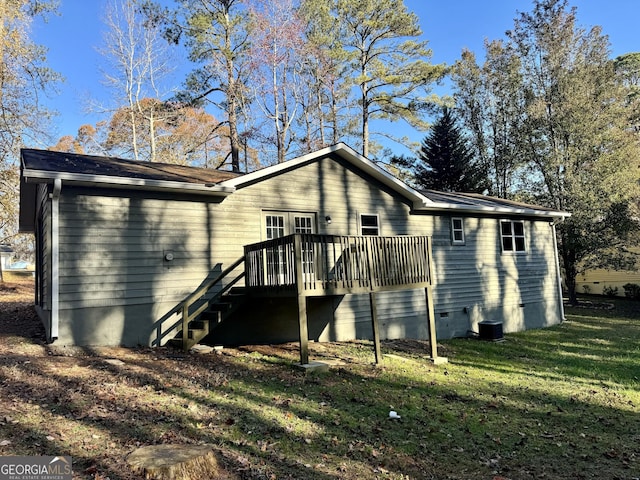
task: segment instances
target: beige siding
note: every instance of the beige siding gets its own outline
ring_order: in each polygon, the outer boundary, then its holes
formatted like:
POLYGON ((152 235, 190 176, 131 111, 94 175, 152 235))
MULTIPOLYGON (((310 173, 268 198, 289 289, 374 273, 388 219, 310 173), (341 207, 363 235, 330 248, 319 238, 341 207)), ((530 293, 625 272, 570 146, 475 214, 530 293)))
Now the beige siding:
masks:
MULTIPOLYGON (((364 177, 342 162, 324 159, 239 189, 226 199, 171 196, 130 191, 108 192, 63 187, 60 205, 60 270, 61 341, 68 343, 157 344, 168 340, 175 318, 166 314, 206 279, 213 269, 219 271, 243 255, 243 245, 264 240, 261 217, 266 210, 312 212, 317 213, 318 233, 359 234, 359 214, 379 214, 381 235, 433 235, 436 278, 435 299, 438 333, 442 337, 463 335, 483 318, 503 319, 506 331, 523 329, 522 317, 528 308, 536 315, 535 325, 559 321, 551 231, 547 222, 526 221, 528 248, 525 255, 503 255, 500 250, 498 218, 465 218, 466 245, 451 246, 450 217, 412 214, 406 201, 371 178, 364 177), (174 260, 168 263, 163 257, 168 250, 174 254, 174 260), (549 315, 546 320, 538 319, 542 311, 549 315), (333 219, 330 225, 323 220, 327 214, 333 219)), ((427 333, 424 291, 382 293, 378 298, 382 335, 388 337, 425 337, 427 333)), ((370 315, 368 296, 336 297, 329 306, 322 304, 317 335, 318 339, 345 339, 370 336, 370 315)))
POLYGON ((624 270, 619 271, 603 269, 592 269, 576 276, 576 292, 581 293, 596 294, 600 295, 604 294, 604 288, 614 289, 617 288, 617 296, 625 296, 624 285, 628 283, 640 285, 640 272, 624 270))

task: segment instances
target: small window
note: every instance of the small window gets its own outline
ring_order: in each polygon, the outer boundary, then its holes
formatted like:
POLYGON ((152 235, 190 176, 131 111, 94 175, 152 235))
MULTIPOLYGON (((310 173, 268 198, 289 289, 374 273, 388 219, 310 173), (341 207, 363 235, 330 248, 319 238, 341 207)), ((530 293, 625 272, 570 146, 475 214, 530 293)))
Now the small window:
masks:
POLYGON ((525 243, 524 222, 520 221, 501 221, 501 232, 502 248, 503 252, 525 252, 525 243))
POLYGON ((361 235, 366 235, 375 236, 379 235, 379 219, 378 215, 372 214, 362 214, 360 217, 361 231, 361 235))
POLYGON ((462 245, 465 243, 464 228, 464 222, 462 218, 451 218, 451 232, 452 244, 457 245, 462 245))

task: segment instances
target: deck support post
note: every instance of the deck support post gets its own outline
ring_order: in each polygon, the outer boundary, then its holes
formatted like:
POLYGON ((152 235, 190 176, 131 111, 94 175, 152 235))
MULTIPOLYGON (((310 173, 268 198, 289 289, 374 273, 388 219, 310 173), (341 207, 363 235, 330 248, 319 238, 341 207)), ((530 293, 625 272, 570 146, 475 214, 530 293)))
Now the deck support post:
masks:
POLYGON ((429 286, 425 288, 426 309, 429 331, 429 342, 430 346, 431 360, 435 363, 438 357, 437 350, 436 328, 435 325, 435 314, 433 304, 433 299, 432 288, 429 286))
POLYGON ((372 323, 373 337, 374 346, 375 362, 377 364, 381 363, 382 359, 379 330, 377 314, 377 309, 374 292, 370 292, 369 296, 370 298, 371 319, 372 323))
POLYGON ((298 315, 299 329, 300 353, 300 361, 301 365, 305 365, 309 363, 308 343, 308 327, 307 304, 307 298, 304 294, 302 262, 302 244, 300 235, 294 235, 294 263, 297 292, 298 315))
POLYGON ((300 351, 300 363, 304 365, 309 363, 308 342, 308 331, 307 308, 307 301, 306 297, 302 295, 298 295, 298 309, 299 329, 300 351))
POLYGON ((445 357, 438 357, 434 307, 433 292, 433 284, 434 280, 433 273, 433 260, 431 239, 429 238, 427 242, 428 267, 429 285, 425 288, 426 310, 429 328, 430 360, 435 364, 441 364, 448 363, 448 359, 445 357))

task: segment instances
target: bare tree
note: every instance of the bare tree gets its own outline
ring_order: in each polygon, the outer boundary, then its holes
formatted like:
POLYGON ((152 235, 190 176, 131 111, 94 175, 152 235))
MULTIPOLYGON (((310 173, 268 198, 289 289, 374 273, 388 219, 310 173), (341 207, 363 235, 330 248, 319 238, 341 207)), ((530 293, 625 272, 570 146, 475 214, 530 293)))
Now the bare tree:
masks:
POLYGON ((157 126, 163 114, 163 99, 171 93, 169 89, 164 89, 162 82, 172 71, 168 44, 162 35, 161 25, 141 12, 142 0, 113 0, 108 6, 104 22, 108 29, 104 37, 104 46, 100 51, 109 60, 110 68, 104 72, 105 83, 114 91, 116 99, 116 108, 119 112, 126 105, 131 139, 130 152, 135 160, 158 161, 158 135, 157 126), (157 102, 142 102, 149 98, 157 99, 157 102))
MULTIPOLYGON (((39 143, 47 140, 49 136, 47 130, 51 113, 41 105, 40 96, 55 85, 60 78, 58 74, 46 67, 46 52, 44 48, 33 43, 29 38, 30 24, 35 15, 44 14, 52 10, 54 6, 48 2, 21 0, 1 0, 0 5, 0 243, 15 243, 17 237, 18 187, 17 161, 20 149, 27 142, 39 143)), ((0 282, 3 277, 0 270, 0 282)))
POLYGON ((293 0, 253 1, 251 9, 253 22, 252 37, 252 61, 254 74, 255 98, 264 115, 271 122, 273 135, 270 139, 276 146, 278 163, 284 162, 287 154, 295 138, 292 134, 292 123, 301 110, 300 103, 301 53, 303 49, 303 34, 304 26, 294 7, 293 0))

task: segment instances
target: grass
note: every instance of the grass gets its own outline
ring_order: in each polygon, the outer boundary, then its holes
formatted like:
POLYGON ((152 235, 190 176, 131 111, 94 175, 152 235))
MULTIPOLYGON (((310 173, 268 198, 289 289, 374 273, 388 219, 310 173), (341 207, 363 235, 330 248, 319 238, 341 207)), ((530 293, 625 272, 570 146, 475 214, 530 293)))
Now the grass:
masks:
POLYGON ((227 478, 268 479, 561 479, 632 479, 640 477, 640 317, 636 303, 617 299, 615 310, 568 309, 568 321, 559 327, 506 335, 506 342, 492 343, 462 338, 439 343, 440 353, 449 358, 449 365, 431 366, 425 341, 385 342, 385 364, 375 368, 371 343, 311 344, 311 359, 342 358, 345 362, 326 373, 306 374, 294 368, 297 357, 296 345, 228 349, 216 354, 187 354, 167 349, 129 349, 55 350, 32 339, 9 333, 0 333, 0 455, 73 455, 75 479, 135 479, 126 465, 126 455, 139 446, 162 443, 213 444, 227 478), (396 410, 402 419, 389 420, 389 410, 396 410))

